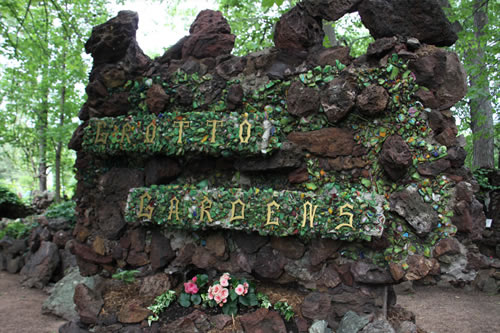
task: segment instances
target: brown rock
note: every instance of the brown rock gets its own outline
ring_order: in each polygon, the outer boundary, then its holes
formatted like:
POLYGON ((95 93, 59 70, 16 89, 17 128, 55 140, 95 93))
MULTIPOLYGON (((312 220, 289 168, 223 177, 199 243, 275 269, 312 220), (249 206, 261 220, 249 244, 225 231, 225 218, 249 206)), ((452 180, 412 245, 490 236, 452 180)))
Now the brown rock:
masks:
POLYGON ((424 0, 418 1, 404 0, 400 1, 380 0, 364 0, 359 5, 358 10, 362 21, 375 39, 395 36, 414 37, 424 43, 440 46, 450 46, 454 44, 458 37, 451 23, 450 23, 436 0, 424 0))
POLYGON ((130 249, 137 252, 141 252, 144 251, 146 242, 146 233, 144 228, 136 228, 132 230, 131 230, 129 234, 130 244, 130 249))
POLYGON ((315 17, 319 17, 327 21, 336 21, 347 13, 355 12, 358 5, 362 0, 322 0, 318 1, 304 1, 302 4, 311 16, 315 17))
POLYGON ((433 91, 423 89, 421 88, 416 92, 415 96, 418 97, 425 107, 433 109, 435 109, 439 107, 439 103, 434 95, 433 91))
POLYGON ((353 151, 355 144, 352 132, 342 128, 325 128, 319 130, 307 132, 293 132, 288 135, 288 140, 307 150, 312 153, 317 154, 322 156, 333 157, 350 155, 353 151))
POLYGON ((107 255, 106 254, 106 249, 104 239, 99 236, 97 236, 94 241, 92 245, 94 252, 101 256, 107 255))
POLYGON ((79 258, 92 263, 99 264, 109 264, 113 261, 112 256, 108 255, 109 256, 102 256, 96 253, 93 249, 88 246, 81 244, 77 242, 72 242, 70 248, 72 253, 79 258))
POLYGON ((206 240, 206 248, 209 252, 215 256, 220 258, 225 256, 226 248, 226 242, 224 237, 220 234, 213 234, 209 236, 208 236, 206 240))
POLYGON ((342 243, 340 241, 336 240, 322 238, 318 239, 316 238, 312 240, 310 248, 310 255, 311 265, 316 266, 322 263, 327 259, 333 255, 340 247, 342 243))
POLYGON ((22 277, 22 285, 31 288, 33 287, 41 289, 50 281, 60 262, 60 256, 59 258, 58 248, 54 243, 42 241, 40 247, 34 254, 30 256, 20 273, 22 277))
POLYGON ((80 321, 85 324, 96 324, 98 320, 98 316, 101 310, 104 303, 102 297, 84 284, 80 283, 75 288, 73 300, 75 304, 75 308, 78 313, 80 317, 80 321))
POLYGON ((254 312, 246 314, 240 317, 240 321, 246 333, 247 332, 277 333, 286 333, 287 331, 283 320, 279 314, 275 311, 271 311, 267 309, 261 308, 254 312))
POLYGON ((169 323, 160 329, 159 333, 198 333, 200 332, 197 328, 195 324, 192 319, 186 317, 182 317, 170 323, 169 323))
POLYGON ((299 259, 303 256, 305 249, 305 245, 296 238, 292 237, 272 237, 271 240, 271 247, 279 251, 286 257, 290 259, 299 259))
MULTIPOLYGON (((236 76, 240 74, 245 68, 247 62, 247 58, 243 57, 231 56, 229 59, 224 61, 217 65, 216 70, 217 74, 226 80, 230 80, 231 78, 236 76)), ((234 90, 242 87, 238 84, 230 86, 228 93, 228 101, 232 108, 241 104, 243 96, 243 92, 241 89, 241 96, 239 90, 234 90)))
POLYGON ((412 160, 410 149, 401 136, 397 135, 392 135, 385 140, 382 150, 380 154, 379 161, 382 165, 386 173, 393 181, 397 181, 406 175, 407 171, 411 164, 412 160))
POLYGON ((404 277, 405 273, 405 272, 401 265, 400 265, 396 263, 390 263, 389 266, 390 272, 393 278, 397 283, 399 281, 404 277))
POLYGON ((373 42, 369 44, 366 55, 370 56, 377 57, 382 57, 390 51, 395 47, 398 41, 396 37, 385 37, 383 38, 377 39, 373 42))
POLYGON ((103 69, 101 73, 103 82, 106 87, 111 89, 123 86, 126 80, 126 75, 125 71, 121 68, 117 66, 111 65, 113 66, 107 66, 103 69))
POLYGON ((450 161, 452 167, 455 168, 459 168, 463 166, 466 158, 467 156, 467 152, 461 147, 452 147, 448 149, 448 154, 446 158, 450 161))
POLYGON ((312 320, 317 319, 323 319, 327 318, 330 313, 331 309, 332 298, 329 294, 316 292, 312 292, 305 297, 301 305, 301 311, 303 316, 307 318, 312 320))
POLYGON ((268 237, 258 235, 257 233, 250 233, 244 232, 238 231, 240 232, 233 232, 232 237, 236 243, 238 247, 244 251, 245 253, 250 254, 257 252, 261 248, 269 241, 268 237))
POLYGON ((141 286, 139 292, 141 296, 147 297, 153 299, 158 296, 164 293, 173 287, 172 280, 169 274, 163 273, 156 273, 158 274, 147 276, 141 280, 141 286))
POLYGON ((365 161, 362 157, 360 157, 341 156, 333 159, 327 159, 328 166, 328 170, 334 169, 335 171, 350 170, 354 168, 364 168, 367 164, 369 162, 365 161))
POLYGON ((455 131, 451 128, 446 128, 439 134, 435 137, 438 142, 447 147, 451 147, 456 145, 457 139, 455 131))
POLYGON ((307 168, 300 168, 291 172, 288 176, 288 181, 292 184, 297 184, 302 183, 309 180, 309 174, 307 168))
POLYGON ((391 274, 388 270, 378 266, 372 263, 367 261, 360 260, 351 265, 351 272, 356 282, 370 284, 389 284, 395 282, 392 278, 391 274))
POLYGON ((363 90, 360 95, 357 96, 356 100, 356 104, 359 109, 365 114, 370 116, 374 116, 383 113, 388 103, 389 95, 386 90, 382 87, 378 85, 370 85, 363 90))
POLYGON ((135 42, 135 37, 138 26, 138 16, 136 12, 128 11, 120 11, 117 16, 106 22, 93 28, 91 36, 85 45, 85 49, 86 53, 91 54, 94 59, 94 67, 98 64, 115 62, 124 57, 128 48, 131 43, 135 42))
POLYGON ((187 58, 190 56, 200 59, 208 57, 212 57, 221 55, 230 54, 234 46, 235 39, 235 35, 229 34, 206 34, 200 33, 189 36, 184 43, 182 50, 182 55, 183 59, 187 58))
POLYGON ((153 84, 148 90, 146 100, 146 104, 150 112, 157 114, 162 113, 169 102, 169 97, 164 91, 162 86, 158 84, 153 84))
POLYGON ((350 47, 334 47, 330 48, 326 48, 319 52, 316 56, 316 63, 321 66, 329 65, 334 66, 336 65, 336 60, 339 60, 339 62, 347 66, 351 63, 350 51, 350 47))
POLYGON ((326 115, 329 121, 335 123, 346 117, 349 112, 353 109, 356 99, 356 85, 352 83, 352 78, 348 77, 340 76, 331 81, 321 93, 321 104, 326 115))
POLYGON ((329 264, 324 269, 320 277, 317 282, 320 285, 322 285, 328 288, 334 288, 338 286, 342 281, 337 271, 333 265, 329 264))
POLYGON ((164 267, 172 261, 175 257, 175 253, 172 249, 170 244, 170 240, 162 235, 157 231, 152 233, 152 237, 150 251, 150 255, 151 267, 154 272, 164 267))
POLYGON ((146 186, 157 185, 161 185, 168 184, 170 181, 181 173, 181 169, 177 161, 173 159, 167 157, 161 156, 155 156, 147 161, 144 170, 145 178, 145 182, 146 186))
POLYGON ((67 242, 72 238, 70 233, 66 231, 60 230, 61 231, 57 231, 53 236, 53 241, 58 247, 59 248, 64 248, 67 242))
POLYGON ((211 321, 219 331, 222 331, 231 321, 232 323, 232 317, 228 315, 220 314, 211 317, 211 321))
POLYGON ((282 255, 278 252, 273 250, 271 246, 264 246, 257 254, 256 259, 253 268, 256 274, 263 278, 276 279, 280 277, 283 272, 283 268, 285 264, 285 261, 282 255))
POLYGON ((214 266, 217 261, 217 258, 213 255, 206 249, 202 247, 197 247, 195 253, 193 254, 192 261, 193 265, 197 267, 202 269, 206 269, 214 266))
POLYGON ((184 245, 178 252, 177 256, 174 260, 172 264, 173 266, 178 267, 184 267, 192 263, 192 258, 196 250, 196 246, 191 243, 184 245))
POLYGON ((439 159, 439 160, 432 162, 422 163, 418 165, 417 169, 418 173, 424 176, 432 176, 434 177, 440 174, 451 167, 451 163, 446 159, 439 159))
POLYGON ((428 259, 421 255, 412 255, 407 258, 407 263, 409 267, 405 275, 405 279, 409 281, 418 280, 422 279, 429 274, 434 267, 434 263, 432 260, 428 259))
POLYGON ((138 300, 132 300, 122 305, 118 314, 118 321, 122 323, 129 324, 139 323, 146 319, 151 313, 148 309, 143 306, 138 300))
POLYGON ((287 111, 291 114, 300 117, 306 116, 313 113, 317 112, 319 108, 319 93, 316 89, 304 86, 300 81, 296 81, 292 83, 287 93, 287 111))
POLYGON ((206 10, 201 10, 190 27, 189 32, 191 34, 205 33, 206 34, 212 33, 219 34, 227 34, 231 33, 231 29, 229 24, 220 11, 206 10))
POLYGON ((130 251, 127 257, 126 262, 131 265, 137 267, 146 265, 150 262, 147 254, 143 252, 130 251))
POLYGON ((455 238, 446 238, 441 240, 436 244, 436 245, 433 252, 433 256, 437 258, 438 257, 445 254, 451 255, 460 253, 460 248, 458 240, 455 238))
POLYGON ((416 51, 417 59, 410 61, 409 67, 416 75, 416 81, 419 85, 424 86, 432 91, 437 102, 439 111, 448 109, 463 98, 467 91, 466 73, 461 63, 456 54, 436 47, 427 45, 416 51))
POLYGON ((321 24, 321 20, 318 20, 309 15, 307 12, 296 6, 282 16, 276 24, 274 34, 274 44, 279 49, 300 51, 305 50, 313 46, 322 44, 324 36, 321 24))
POLYGON ((243 101, 244 93, 242 86, 239 84, 234 84, 236 85, 231 85, 228 90, 227 98, 226 103, 227 101, 227 106, 229 110, 234 110, 241 105, 243 101))

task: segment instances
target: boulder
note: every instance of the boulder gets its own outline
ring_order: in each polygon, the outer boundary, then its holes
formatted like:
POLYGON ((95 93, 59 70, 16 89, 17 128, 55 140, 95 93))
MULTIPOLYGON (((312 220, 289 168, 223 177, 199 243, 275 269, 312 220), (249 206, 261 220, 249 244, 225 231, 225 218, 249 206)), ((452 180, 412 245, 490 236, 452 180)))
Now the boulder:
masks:
POLYGON ((339 47, 335 47, 327 48, 323 49, 313 56, 314 62, 321 66, 331 65, 332 66, 336 66, 337 60, 341 63, 347 66, 352 62, 350 55, 350 47, 343 47, 337 46, 339 47))
POLYGON ((78 314, 75 309, 73 298, 76 286, 81 283, 85 284, 91 288, 94 288, 95 284, 95 277, 84 277, 80 275, 78 268, 72 268, 62 279, 58 281, 52 289, 50 295, 44 302, 42 306, 42 314, 52 314, 61 317, 68 321, 78 320, 78 314))
POLYGON ((347 115, 354 107, 356 100, 357 89, 355 83, 354 85, 350 77, 340 76, 328 83, 321 93, 321 105, 329 121, 333 123, 338 122, 347 116, 347 115))
POLYGON ((450 237, 450 238, 441 239, 435 246, 434 250, 433 251, 433 256, 436 258, 446 254, 451 255, 460 253, 460 246, 459 241, 455 238, 450 237))
POLYGON ((380 267, 376 265, 371 262, 362 260, 358 260, 353 264, 351 266, 351 272, 356 282, 370 284, 389 284, 394 282, 394 281, 389 270, 380 267))
POLYGON ((299 81, 294 81, 291 85, 287 93, 287 111, 291 114, 296 116, 301 117, 309 115, 318 111, 319 107, 319 93, 316 89, 308 87, 304 85, 299 81))
POLYGON ((373 116, 381 114, 385 109, 388 103, 389 95, 385 89, 381 86, 377 85, 371 85, 365 88, 364 88, 362 92, 357 96, 356 101, 356 106, 360 109, 362 113, 369 116, 373 116))
POLYGON ((278 312, 269 310, 264 308, 261 308, 254 312, 246 314, 240 317, 240 321, 246 333, 247 332, 277 333, 286 333, 287 330, 283 321, 281 317, 278 312))
POLYGON ((414 37, 424 43, 440 46, 450 46, 454 44, 458 37, 453 26, 448 20, 439 4, 436 0, 401 0, 397 1, 385 0, 364 0, 358 5, 358 10, 361 20, 372 36, 376 39, 384 37, 400 36, 407 37, 414 37))
POLYGON ((329 21, 335 21, 343 17, 347 13, 355 12, 358 5, 363 0, 311 0, 302 2, 302 5, 309 14, 314 17, 319 17, 324 20, 329 21))
POLYGON ((42 241, 40 247, 29 259, 21 271, 22 281, 23 286, 33 287, 41 289, 50 281, 60 262, 60 260, 57 246, 54 243, 42 241))
POLYGON ((345 156, 353 154, 356 154, 359 149, 354 142, 354 137, 353 133, 346 129, 340 128, 324 128, 319 130, 307 132, 293 132, 288 135, 288 140, 294 143, 300 147, 307 150, 312 153, 322 156, 330 157, 345 156))
POLYGON ((443 110, 449 109, 464 97, 467 91, 467 77, 463 66, 455 53, 432 46, 428 45, 416 51, 417 58, 409 62, 409 67, 414 73, 416 77, 416 83, 429 89, 433 92, 437 105, 436 109, 443 110))
POLYGON ((407 171, 411 164, 412 160, 411 152, 409 147, 402 137, 398 135, 392 135, 386 139, 380 153, 379 160, 389 178, 395 181, 399 180, 406 175, 407 171))
POLYGON ((130 44, 135 42, 136 32, 138 25, 138 13, 131 11, 120 11, 117 16, 103 24, 97 26, 92 29, 92 33, 85 45, 85 50, 87 54, 91 54, 94 60, 94 66, 104 63, 111 63, 116 62, 125 56, 130 44))
POLYGON ((405 190, 393 193, 390 198, 390 210, 397 213, 407 221, 413 228, 419 236, 426 236, 440 220, 437 214, 430 204, 425 203, 418 191, 417 186, 408 186, 405 190))
POLYGON ((417 170, 420 175, 427 176, 431 176, 435 177, 437 176, 451 167, 451 164, 449 160, 445 159, 439 159, 439 160, 432 162, 428 162, 419 164, 417 168, 417 170))
POLYGON ((369 322, 368 318, 360 316, 352 311, 346 312, 341 321, 337 330, 337 333, 356 333, 363 329, 369 322))
POLYGON ((80 321, 85 324, 90 324, 92 325, 98 323, 98 316, 104 304, 104 302, 100 294, 82 283, 76 285, 74 294, 73 299, 75 306, 77 312, 80 317, 80 321))
POLYGON ((162 86, 158 84, 154 84, 147 90, 146 104, 149 111, 157 115, 162 112, 163 112, 170 99, 168 95, 164 91, 162 86))
POLYGON ((379 58, 383 56, 393 49, 396 46, 398 41, 397 37, 386 37, 378 39, 377 39, 373 42, 369 44, 367 51, 367 56, 375 57, 379 57, 379 58))
POLYGON ((285 259, 281 253, 272 249, 272 247, 268 245, 259 250, 256 257, 255 262, 253 269, 257 275, 263 278, 274 279, 278 279, 282 274, 285 263, 285 259))
POLYGON ((200 12, 193 23, 190 28, 190 34, 187 39, 183 41, 182 50, 182 58, 186 59, 191 56, 199 59, 216 56, 230 54, 234 46, 236 36, 230 33, 230 27, 225 18, 223 17, 221 12, 206 9, 200 12))
POLYGON ((407 263, 409 267, 405 275, 405 279, 409 281, 415 280, 419 280, 423 278, 429 274, 433 269, 435 265, 435 262, 429 259, 428 259, 421 255, 412 255, 407 258, 407 263))
POLYGON ((301 305, 301 309, 302 315, 306 318, 314 320, 315 319, 325 319, 330 315, 331 309, 332 298, 329 294, 325 293, 316 292, 312 292, 305 297, 301 305))
POLYGON ((285 14, 284 13, 276 24, 274 32, 274 44, 279 49, 294 51, 303 51, 313 46, 322 45, 324 34, 321 23, 321 19, 316 19, 298 6, 295 6, 285 14))

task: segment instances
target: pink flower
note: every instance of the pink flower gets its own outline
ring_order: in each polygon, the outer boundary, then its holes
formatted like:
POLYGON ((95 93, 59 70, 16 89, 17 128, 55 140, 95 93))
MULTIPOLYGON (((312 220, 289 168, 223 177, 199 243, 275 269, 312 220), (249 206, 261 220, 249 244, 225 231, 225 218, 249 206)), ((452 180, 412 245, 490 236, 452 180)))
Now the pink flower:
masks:
POLYGON ((188 283, 184 283, 184 288, 186 293, 191 294, 196 294, 198 292, 198 288, 196 284, 192 282, 186 282, 188 283))
POLYGON ((215 294, 214 299, 216 302, 216 303, 220 303, 221 301, 221 296, 220 295, 216 295, 215 294))
POLYGON ((243 285, 239 284, 235 289, 235 293, 238 295, 244 295, 245 291, 245 289, 243 285))
POLYGON ((225 287, 229 285, 228 280, 232 279, 231 278, 229 273, 224 273, 220 278, 220 284, 225 287))
POLYGON ((197 277, 195 275, 192 279, 192 282, 196 282, 197 281, 197 277))
POLYGON ((222 289, 223 289, 221 285, 214 285, 212 288, 212 293, 215 297, 215 295, 220 295, 222 289))
POLYGON ((220 296, 221 294, 222 299, 226 299, 227 298, 229 294, 229 290, 227 288, 223 288, 221 291, 220 296))

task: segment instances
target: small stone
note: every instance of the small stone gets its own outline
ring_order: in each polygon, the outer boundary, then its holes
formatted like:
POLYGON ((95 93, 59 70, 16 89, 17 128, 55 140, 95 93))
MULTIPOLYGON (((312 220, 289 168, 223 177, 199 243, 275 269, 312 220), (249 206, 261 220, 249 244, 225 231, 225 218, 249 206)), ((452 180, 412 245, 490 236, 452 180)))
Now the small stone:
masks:
POLYGON ((317 292, 312 292, 305 297, 302 303, 301 307, 301 311, 303 316, 309 319, 319 319, 319 320, 327 318, 330 313, 332 306, 332 298, 329 294, 317 292))
POLYGON ((356 104, 359 109, 365 114, 369 116, 374 116, 379 114, 383 112, 388 104, 389 96, 387 92, 382 86, 376 85, 371 85, 363 89, 360 95, 357 96, 356 100, 356 104))
POLYGON ((433 256, 437 258, 445 254, 451 255, 460 253, 460 245, 457 239, 455 238, 447 238, 440 240, 436 245, 433 252, 433 256))
POLYGON ((351 311, 347 311, 343 317, 341 321, 337 330, 337 333, 357 333, 366 326, 370 322, 367 318, 359 316, 355 312, 351 311))
POLYGON ((294 81, 288 90, 287 97, 287 111, 291 114, 295 116, 301 117, 309 115, 318 111, 320 103, 319 100, 319 93, 316 89, 304 86, 300 81, 294 81))
POLYGON ((379 160, 390 179, 397 181, 406 175, 407 171, 411 164, 412 158, 410 148, 400 135, 392 135, 386 139, 381 150, 379 160))
POLYGON ((118 313, 118 321, 122 323, 128 324, 139 323, 146 319, 151 312, 147 309, 137 300, 133 300, 123 304, 118 313))
POLYGON ((246 314, 240 317, 240 321, 246 333, 247 332, 265 332, 286 333, 287 331, 283 320, 279 314, 275 311, 271 311, 267 309, 261 308, 254 312, 246 314))
POLYGON ((351 271, 353 275, 355 281, 360 283, 375 284, 390 284, 394 282, 390 273, 387 269, 384 269, 368 261, 361 260, 355 262, 351 267, 351 271))

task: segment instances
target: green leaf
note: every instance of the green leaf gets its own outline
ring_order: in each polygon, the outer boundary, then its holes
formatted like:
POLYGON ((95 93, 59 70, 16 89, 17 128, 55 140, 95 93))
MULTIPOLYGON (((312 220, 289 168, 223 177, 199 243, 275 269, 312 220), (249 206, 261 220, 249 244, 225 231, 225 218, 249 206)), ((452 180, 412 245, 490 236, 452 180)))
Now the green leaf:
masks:
POLYGON ((190 298, 191 298, 189 294, 183 292, 179 298, 178 301, 180 305, 184 307, 188 307, 192 305, 191 304, 190 298))
POLYGON ((317 185, 313 183, 306 183, 305 185, 307 189, 313 191, 317 189, 317 185))
POLYGON ((196 305, 199 305, 201 303, 202 299, 201 299, 200 295, 196 294, 191 295, 191 299, 190 297, 192 303, 196 305))
POLYGON ((235 302, 228 302, 223 306, 222 310, 224 314, 229 315, 236 315, 237 313, 238 308, 237 307, 237 303, 235 302))

